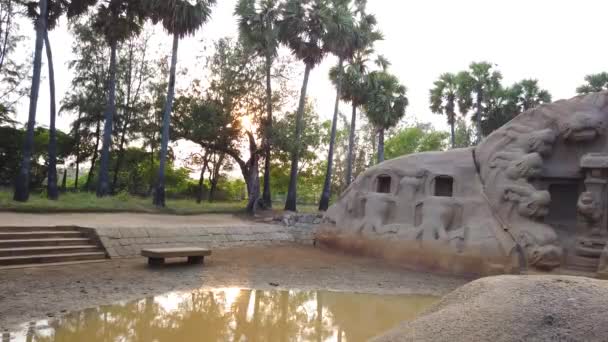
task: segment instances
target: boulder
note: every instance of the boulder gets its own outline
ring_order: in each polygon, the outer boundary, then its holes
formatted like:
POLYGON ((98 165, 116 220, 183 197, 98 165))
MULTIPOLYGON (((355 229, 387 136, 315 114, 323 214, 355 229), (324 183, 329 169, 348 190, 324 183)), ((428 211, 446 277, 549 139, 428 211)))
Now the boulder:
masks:
POLYGON ((581 277, 544 275, 542 276, 500 276, 483 278, 465 285, 446 296, 422 315, 413 321, 407 323, 374 340, 377 342, 396 341, 431 341, 435 342, 482 341, 608 341, 608 281, 581 277))

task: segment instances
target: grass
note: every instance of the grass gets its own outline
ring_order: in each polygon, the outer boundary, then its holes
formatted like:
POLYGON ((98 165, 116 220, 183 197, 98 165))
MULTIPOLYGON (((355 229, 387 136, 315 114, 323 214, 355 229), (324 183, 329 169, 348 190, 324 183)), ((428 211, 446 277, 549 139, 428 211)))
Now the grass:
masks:
MULTIPOLYGON (((4 211, 28 213, 101 213, 124 212, 184 215, 192 215, 212 213, 229 213, 233 214, 244 213, 246 202, 211 202, 204 201, 199 204, 192 199, 167 199, 166 208, 158 209, 152 203, 152 199, 121 194, 116 196, 97 198, 95 194, 87 192, 61 194, 59 200, 55 201, 48 200, 44 194, 31 194, 28 202, 23 203, 12 200, 13 192, 6 190, 0 190, 0 212, 4 211)), ((317 212, 317 205, 300 205, 297 210, 304 213, 312 213, 317 212)), ((282 203, 275 203, 275 209, 282 209, 282 203)))
POLYGON ((48 200, 44 194, 31 194, 28 202, 23 203, 12 201, 12 192, 6 191, 0 191, 0 211, 5 211, 29 213, 41 213, 94 212, 121 212, 154 213, 182 215, 190 215, 210 213, 239 213, 244 211, 246 203, 242 202, 203 202, 199 204, 192 199, 167 199, 166 208, 158 209, 152 203, 151 198, 147 198, 121 195, 101 198, 97 198, 94 193, 69 193, 61 194, 59 200, 55 201, 48 200))

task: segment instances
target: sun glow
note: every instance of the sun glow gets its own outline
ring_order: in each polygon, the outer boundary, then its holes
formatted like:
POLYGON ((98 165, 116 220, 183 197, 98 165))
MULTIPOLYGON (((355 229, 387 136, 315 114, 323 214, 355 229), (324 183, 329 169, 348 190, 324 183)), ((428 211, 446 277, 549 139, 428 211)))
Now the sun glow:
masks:
POLYGON ((244 130, 253 132, 255 131, 254 126, 252 119, 253 118, 249 115, 242 115, 240 119, 241 125, 244 130))

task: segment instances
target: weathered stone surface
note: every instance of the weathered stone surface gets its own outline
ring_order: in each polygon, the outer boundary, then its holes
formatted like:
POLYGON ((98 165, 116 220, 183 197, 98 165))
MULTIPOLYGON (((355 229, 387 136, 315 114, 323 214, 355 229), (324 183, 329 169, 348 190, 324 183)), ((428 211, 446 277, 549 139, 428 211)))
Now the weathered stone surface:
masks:
MULTIPOLYGON (((321 243, 361 253, 384 256, 400 254, 407 257, 402 262, 419 266, 421 262, 443 271, 472 273, 497 272, 516 272, 522 268, 552 269, 569 265, 564 256, 576 254, 577 239, 590 235, 594 243, 591 252, 595 259, 595 272, 599 262, 598 258, 608 238, 608 159, 604 158, 608 150, 607 130, 608 114, 608 92, 601 92, 540 106, 524 113, 490 135, 474 148, 415 154, 387 161, 371 168, 358 177, 327 212, 315 236, 321 243), (595 215, 594 229, 584 229, 577 214, 577 201, 581 193, 586 191, 591 194, 600 213, 595 215), (563 248, 574 248, 566 253, 563 248)), ((282 218, 292 226, 292 215, 282 218)))
POLYGON ((608 282, 582 277, 556 276, 499 276, 481 279, 467 284, 444 297, 441 301, 415 320, 405 324, 374 340, 378 342, 391 341, 441 342, 490 341, 494 342, 523 341, 606 341, 608 330, 606 311, 608 304, 608 282))

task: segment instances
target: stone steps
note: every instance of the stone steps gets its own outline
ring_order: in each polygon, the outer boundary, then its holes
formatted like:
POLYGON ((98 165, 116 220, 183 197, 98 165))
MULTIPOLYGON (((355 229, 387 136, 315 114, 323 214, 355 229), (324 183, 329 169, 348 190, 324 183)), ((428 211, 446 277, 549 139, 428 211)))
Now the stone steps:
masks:
POLYGON ((73 246, 54 246, 32 247, 22 247, 4 248, 0 248, 0 257, 13 256, 35 255, 65 253, 77 253, 94 252, 99 251, 99 247, 95 245, 75 245, 73 246))
POLYGON ((75 253, 53 254, 32 255, 18 256, 0 257, 0 265, 8 265, 31 264, 38 264, 62 262, 71 261, 92 260, 105 259, 105 252, 90 252, 88 253, 75 253))
POLYGON ((91 237, 76 227, 0 227, 0 267, 23 266, 58 264, 59 263, 98 260, 106 260, 106 253, 95 237, 91 237))
POLYGON ((88 243, 91 239, 84 237, 77 238, 53 238, 31 239, 14 239, 0 240, 0 248, 36 246, 58 246, 79 245, 88 243))

